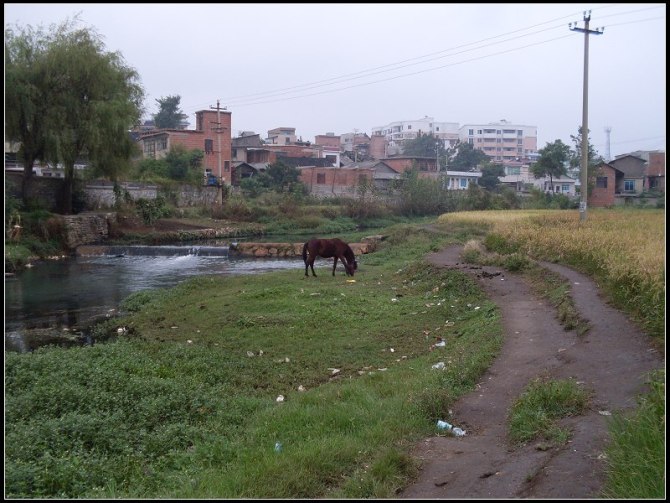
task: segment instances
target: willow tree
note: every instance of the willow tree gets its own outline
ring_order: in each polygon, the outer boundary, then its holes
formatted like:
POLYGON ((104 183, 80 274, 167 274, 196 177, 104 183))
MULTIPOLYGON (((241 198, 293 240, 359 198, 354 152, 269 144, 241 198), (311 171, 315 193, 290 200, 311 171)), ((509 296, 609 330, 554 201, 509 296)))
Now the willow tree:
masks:
POLYGON ((45 106, 49 101, 49 89, 44 85, 46 78, 45 49, 48 44, 48 35, 40 28, 14 26, 5 29, 5 135, 7 140, 21 144, 17 157, 23 162, 24 170, 22 194, 25 203, 28 184, 33 172, 35 162, 44 158, 45 140, 45 125, 44 118, 45 106))
POLYGON ((100 36, 93 29, 76 27, 73 23, 65 22, 56 29, 46 51, 45 58, 47 69, 46 84, 50 90, 50 99, 44 106, 46 135, 45 156, 50 162, 63 164, 65 178, 61 210, 66 214, 72 213, 72 199, 75 175, 75 162, 84 156, 94 168, 115 180, 120 170, 127 165, 133 151, 133 144, 128 131, 140 120, 144 95, 137 71, 126 65, 120 53, 106 51, 100 36))

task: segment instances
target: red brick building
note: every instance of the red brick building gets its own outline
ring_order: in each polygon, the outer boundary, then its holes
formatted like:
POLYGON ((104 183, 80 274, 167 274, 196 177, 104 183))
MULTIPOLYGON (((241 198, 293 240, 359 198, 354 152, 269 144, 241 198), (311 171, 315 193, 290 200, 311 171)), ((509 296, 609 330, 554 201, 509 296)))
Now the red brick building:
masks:
POLYGON ((645 181, 645 190, 653 190, 665 193, 665 152, 649 152, 649 155, 647 171, 647 178, 645 181))
POLYGON ((432 157, 402 156, 395 156, 381 159, 383 162, 397 172, 402 173, 411 169, 412 169, 415 165, 419 172, 419 177, 432 178, 437 177, 437 162, 436 158, 432 157))
POLYGON ((220 176, 225 184, 229 185, 232 179, 231 164, 231 111, 204 110, 196 112, 196 130, 176 129, 159 129, 147 132, 141 135, 138 141, 142 151, 142 158, 163 159, 174 145, 180 145, 189 150, 198 149, 204 151, 203 168, 205 174, 210 173, 218 178, 220 176), (220 116, 220 124, 217 123, 220 116))
POLYGON ((311 194, 326 196, 354 196, 357 190, 361 184, 370 184, 379 189, 387 189, 392 180, 399 178, 399 174, 384 162, 378 161, 367 161, 340 167, 322 167, 310 166, 300 167, 300 181, 305 184, 311 194))
POLYGON ((597 167, 595 184, 588 198, 588 202, 587 206, 594 207, 610 207, 615 205, 615 197, 617 172, 620 179, 624 175, 621 171, 607 163, 603 163, 597 167))

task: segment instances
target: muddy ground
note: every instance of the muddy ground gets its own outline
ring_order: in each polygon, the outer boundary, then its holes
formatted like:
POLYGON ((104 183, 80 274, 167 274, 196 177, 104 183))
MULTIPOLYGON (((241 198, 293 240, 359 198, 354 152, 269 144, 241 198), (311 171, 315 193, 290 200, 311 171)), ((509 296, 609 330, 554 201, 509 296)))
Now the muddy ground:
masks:
POLYGON ((605 480, 605 449, 608 439, 607 423, 611 414, 636 407, 638 395, 645 391, 646 373, 664 366, 663 355, 642 332, 623 315, 604 301, 597 286, 591 279, 564 266, 548 263, 539 264, 564 276, 571 284, 571 293, 582 318, 589 320, 591 328, 584 336, 564 329, 558 320, 556 310, 547 300, 536 297, 522 277, 494 267, 475 267, 460 262, 461 246, 453 246, 428 256, 428 260, 435 265, 459 269, 474 275, 487 294, 500 307, 504 329, 504 342, 501 352, 473 392, 461 398, 452 408, 453 415, 448 421, 468 432, 464 437, 438 436, 425 439, 415 447, 413 455, 422 463, 418 479, 397 496, 410 499, 475 498, 598 498, 605 480), (566 446, 548 448, 539 441, 514 449, 507 438, 507 413, 525 387, 536 377, 555 379, 573 379, 593 394, 589 409, 582 415, 562 420, 562 424, 573 431, 566 446))

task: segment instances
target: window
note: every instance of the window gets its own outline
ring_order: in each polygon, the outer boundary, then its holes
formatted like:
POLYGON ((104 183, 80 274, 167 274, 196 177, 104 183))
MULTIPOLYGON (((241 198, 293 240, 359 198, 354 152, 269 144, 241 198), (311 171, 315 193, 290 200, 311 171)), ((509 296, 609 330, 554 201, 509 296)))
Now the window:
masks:
POLYGON ((561 186, 563 194, 564 193, 569 193, 570 191, 570 185, 566 184, 564 184, 561 186))
POLYGON ((213 140, 211 139, 205 139, 205 154, 209 154, 213 153, 213 140))
POLYGON ((469 131, 468 134, 472 136, 473 134, 474 136, 474 130, 472 129, 467 130, 469 131))
POLYGON ((441 129, 438 127, 436 127, 436 131, 439 131, 441 129))
POLYGON ((596 187, 599 188, 607 188, 607 184, 608 178, 606 177, 597 177, 596 180, 596 187))
POLYGON ((482 134, 482 130, 480 129, 481 130, 477 130, 477 134, 481 135, 482 134))
POLYGON ((467 188, 467 179, 465 178, 460 178, 459 183, 460 187, 463 188, 467 188))
POLYGON ((523 136, 523 130, 517 130, 517 135, 519 136, 523 136))
POLYGON ((473 138, 469 138, 468 141, 468 143, 472 145, 474 144, 474 140, 473 138))
POLYGON ((408 125, 408 130, 411 130, 412 128, 412 126, 410 125, 408 125))
POLYGON ((325 173, 317 173, 317 184, 325 184, 326 182, 326 177, 325 173))
POLYGON ((634 180, 624 180, 624 191, 629 192, 633 192, 635 188, 634 180))
POLYGON ((230 170, 230 162, 231 161, 227 160, 225 161, 224 162, 224 171, 229 172, 230 170))

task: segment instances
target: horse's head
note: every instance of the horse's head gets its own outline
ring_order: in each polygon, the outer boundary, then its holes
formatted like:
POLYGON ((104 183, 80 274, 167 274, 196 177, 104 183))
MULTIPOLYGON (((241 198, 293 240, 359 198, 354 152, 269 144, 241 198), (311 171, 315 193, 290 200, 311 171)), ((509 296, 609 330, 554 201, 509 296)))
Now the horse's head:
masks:
POLYGON ((352 262, 344 262, 346 273, 349 276, 354 276, 354 272, 357 268, 357 264, 355 260, 352 262))

